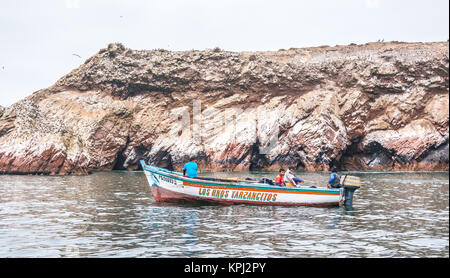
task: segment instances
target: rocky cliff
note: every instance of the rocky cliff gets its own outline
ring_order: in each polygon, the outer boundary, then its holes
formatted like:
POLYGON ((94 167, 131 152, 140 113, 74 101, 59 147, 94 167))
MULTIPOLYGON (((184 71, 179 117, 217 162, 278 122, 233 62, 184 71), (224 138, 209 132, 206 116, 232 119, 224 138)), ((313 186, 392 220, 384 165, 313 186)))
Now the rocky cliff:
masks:
POLYGON ((33 173, 56 174, 85 173, 95 170, 137 169, 139 158, 160 166, 178 169, 189 159, 195 158, 203 169, 276 169, 283 165, 306 170, 326 170, 333 164, 341 169, 426 170, 449 170, 449 42, 423 43, 381 42, 362 45, 330 46, 262 52, 228 52, 218 48, 202 51, 130 50, 119 44, 111 44, 90 58, 85 63, 62 78, 49 88, 38 91, 25 99, 0 110, 0 173, 33 173))

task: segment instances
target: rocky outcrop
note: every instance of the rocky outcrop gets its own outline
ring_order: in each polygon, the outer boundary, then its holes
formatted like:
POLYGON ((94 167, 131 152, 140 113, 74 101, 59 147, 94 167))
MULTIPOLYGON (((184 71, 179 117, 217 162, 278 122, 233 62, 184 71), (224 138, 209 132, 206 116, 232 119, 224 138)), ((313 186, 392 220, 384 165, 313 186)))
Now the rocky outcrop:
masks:
POLYGON ((33 173, 56 174, 85 173, 95 170, 137 169, 141 158, 160 166, 178 168, 189 159, 196 159, 202 168, 239 170, 272 169, 285 166, 308 170, 326 170, 333 164, 342 169, 425 170, 448 170, 449 126, 449 65, 448 42, 424 43, 387 42, 358 45, 281 50, 272 52, 232 52, 215 49, 202 51, 130 50, 119 44, 111 44, 90 58, 85 63, 62 78, 49 88, 41 90, 9 107, 0 109, 0 173, 33 173))

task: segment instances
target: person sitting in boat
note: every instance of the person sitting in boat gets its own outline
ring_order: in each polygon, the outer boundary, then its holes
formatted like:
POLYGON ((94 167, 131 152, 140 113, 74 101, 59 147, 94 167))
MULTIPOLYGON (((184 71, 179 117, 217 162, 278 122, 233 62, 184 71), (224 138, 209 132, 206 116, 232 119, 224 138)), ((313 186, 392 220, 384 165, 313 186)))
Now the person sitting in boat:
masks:
POLYGON ((259 181, 257 182, 260 183, 272 185, 275 185, 273 181, 273 180, 265 178, 263 178, 259 181))
POLYGON ((275 181, 275 185, 280 186, 286 186, 284 179, 285 171, 282 167, 281 169, 280 167, 279 174, 276 178, 275 181))
POLYGON ((328 188, 340 188, 340 177, 337 173, 337 170, 335 166, 332 166, 331 171, 332 172, 330 176, 330 178, 327 185, 328 188))
POLYGON ((291 168, 288 167, 286 172, 285 175, 285 179, 287 184, 285 185, 289 186, 289 184, 293 184, 290 186, 298 186, 300 183, 305 182, 300 178, 299 178, 295 175, 291 169, 291 168))
POLYGON ((183 175, 188 177, 192 177, 196 178, 197 176, 197 171, 198 167, 197 163, 193 160, 191 160, 191 161, 185 164, 184 167, 183 171, 183 175))

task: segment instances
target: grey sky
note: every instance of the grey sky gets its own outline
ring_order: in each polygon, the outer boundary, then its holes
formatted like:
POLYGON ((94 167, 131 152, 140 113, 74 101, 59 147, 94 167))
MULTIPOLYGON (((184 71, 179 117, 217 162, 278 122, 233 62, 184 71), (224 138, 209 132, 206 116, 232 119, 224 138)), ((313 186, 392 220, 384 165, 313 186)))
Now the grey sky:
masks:
POLYGON ((155 1, 84 0, 10 1, 0 0, 0 105, 7 106, 38 90, 52 85, 55 81, 75 68, 110 42, 121 42, 127 47, 135 49, 150 49, 161 48, 176 50, 204 49, 218 47, 231 51, 252 50, 276 50, 284 48, 356 43, 360 44, 381 39, 388 41, 444 41, 448 39, 449 29, 449 0, 418 1, 414 0, 347 0, 291 1, 283 0, 265 1, 209 0, 171 1, 167 0, 155 1))

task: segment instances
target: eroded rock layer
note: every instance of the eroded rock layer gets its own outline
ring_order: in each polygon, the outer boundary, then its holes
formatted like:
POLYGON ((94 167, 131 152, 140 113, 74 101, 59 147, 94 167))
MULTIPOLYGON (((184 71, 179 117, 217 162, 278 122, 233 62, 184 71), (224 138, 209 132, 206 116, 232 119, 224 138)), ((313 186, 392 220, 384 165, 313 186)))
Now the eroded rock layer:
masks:
POLYGON ((307 170, 326 170, 334 164, 341 169, 406 170, 449 170, 449 53, 448 42, 424 43, 409 43, 389 42, 358 45, 281 50, 270 52, 230 52, 217 49, 201 51, 130 50, 119 44, 111 44, 90 58, 85 63, 62 78, 49 88, 41 90, 9 107, 0 109, 0 173, 34 173, 57 174, 86 173, 94 170, 137 169, 140 158, 156 165, 177 169, 189 159, 196 158, 201 167, 217 170, 274 169, 284 165, 307 170))

